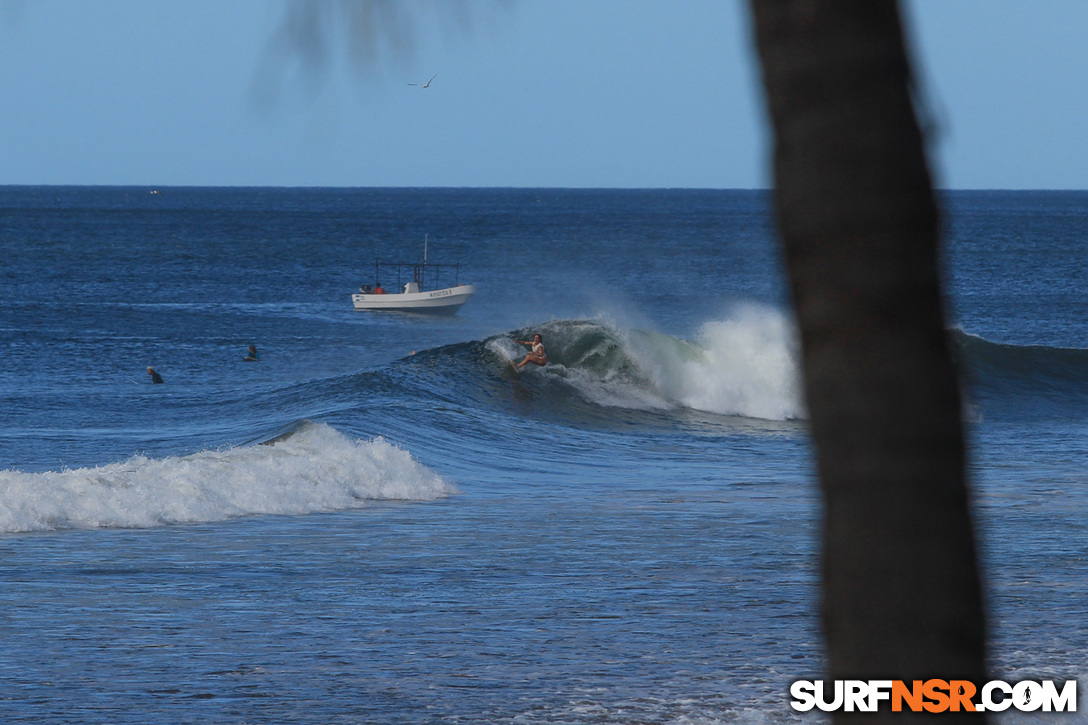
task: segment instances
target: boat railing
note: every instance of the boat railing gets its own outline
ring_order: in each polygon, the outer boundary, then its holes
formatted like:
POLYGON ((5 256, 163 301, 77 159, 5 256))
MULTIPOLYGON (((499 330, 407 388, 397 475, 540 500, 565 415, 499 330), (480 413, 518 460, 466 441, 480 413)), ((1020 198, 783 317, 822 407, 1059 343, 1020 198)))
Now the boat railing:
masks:
MULTIPOLYGON (((413 282, 417 284, 419 290, 459 286, 459 263, 443 264, 425 263, 400 263, 375 261, 374 279, 376 285, 390 279, 395 274, 396 284, 390 291, 404 291, 406 283, 413 282), (448 280, 451 274, 454 279, 451 285, 448 280)), ((369 286, 365 285, 360 289, 366 293, 370 291, 369 286)))

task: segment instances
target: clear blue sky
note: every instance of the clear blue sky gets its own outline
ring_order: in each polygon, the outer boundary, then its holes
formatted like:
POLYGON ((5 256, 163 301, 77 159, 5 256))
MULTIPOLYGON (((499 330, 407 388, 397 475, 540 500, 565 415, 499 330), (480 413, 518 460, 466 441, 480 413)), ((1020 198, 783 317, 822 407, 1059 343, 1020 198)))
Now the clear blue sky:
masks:
MULTIPOLYGON (((469 0, 399 0, 395 7, 414 19, 414 43, 382 44, 378 58, 360 69, 349 61, 341 17, 329 27, 330 58, 322 73, 304 72, 274 44, 290 3, 279 0, 0 0, 0 184, 383 186, 753 187, 768 186, 767 136, 745 4, 739 0, 469 0), (429 89, 409 86, 437 74, 429 89)), ((905 4, 922 76, 943 132, 933 155, 940 185, 950 188, 1088 188, 1088 2, 1084 0, 914 0, 905 4)))

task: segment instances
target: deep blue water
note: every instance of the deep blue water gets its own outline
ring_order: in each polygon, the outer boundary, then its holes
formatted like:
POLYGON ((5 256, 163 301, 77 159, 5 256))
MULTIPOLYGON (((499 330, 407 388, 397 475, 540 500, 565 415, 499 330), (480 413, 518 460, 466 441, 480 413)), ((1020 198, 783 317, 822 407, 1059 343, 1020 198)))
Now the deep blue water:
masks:
MULTIPOLYGON (((0 637, 0 721, 18 723, 495 723, 694 723, 790 721, 788 684, 821 674, 816 591, 819 508, 796 373, 797 351, 765 192, 672 190, 232 189, 0 187, 0 637), (426 234, 431 262, 455 262, 480 292, 453 318, 353 311, 349 295, 371 279, 374 260, 418 261, 426 234), (534 332, 543 334, 552 364, 514 377, 505 368, 534 332), (258 364, 240 360, 251 342, 262 351, 258 364), (166 384, 150 385, 148 365, 160 371, 166 384)), ((1081 276, 1088 263, 1088 192, 957 192, 945 194, 950 325, 968 387, 974 497, 986 570, 993 673, 1005 677, 1079 678, 1088 664, 1088 567, 1086 563, 1088 356, 1081 276)))

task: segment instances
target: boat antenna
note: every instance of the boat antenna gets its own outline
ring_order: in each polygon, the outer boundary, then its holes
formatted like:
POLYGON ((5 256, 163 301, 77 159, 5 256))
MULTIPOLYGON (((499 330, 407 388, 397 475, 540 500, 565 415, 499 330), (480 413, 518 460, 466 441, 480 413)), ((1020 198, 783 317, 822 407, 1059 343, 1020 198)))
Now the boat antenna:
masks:
POLYGON ((427 256, 428 238, 428 234, 425 234, 425 246, 424 261, 424 265, 428 264, 427 263, 427 256))

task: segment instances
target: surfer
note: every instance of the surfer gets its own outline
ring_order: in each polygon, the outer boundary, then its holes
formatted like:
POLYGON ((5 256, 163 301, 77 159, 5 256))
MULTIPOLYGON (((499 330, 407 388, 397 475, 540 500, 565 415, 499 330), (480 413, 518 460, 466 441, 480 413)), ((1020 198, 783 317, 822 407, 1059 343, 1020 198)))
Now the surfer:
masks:
POLYGON ((250 344, 246 356, 244 356, 243 361, 249 362, 256 361, 260 361, 260 356, 258 350, 254 344, 250 344))
POLYGON ((535 334, 532 342, 526 341, 514 341, 518 344, 529 345, 531 350, 520 363, 515 364, 515 369, 519 369, 531 362, 540 366, 546 365, 548 361, 541 334, 535 334))
POLYGON ((147 369, 147 373, 151 378, 153 384, 160 384, 164 383, 163 379, 160 374, 159 375, 151 365, 147 369))

